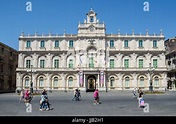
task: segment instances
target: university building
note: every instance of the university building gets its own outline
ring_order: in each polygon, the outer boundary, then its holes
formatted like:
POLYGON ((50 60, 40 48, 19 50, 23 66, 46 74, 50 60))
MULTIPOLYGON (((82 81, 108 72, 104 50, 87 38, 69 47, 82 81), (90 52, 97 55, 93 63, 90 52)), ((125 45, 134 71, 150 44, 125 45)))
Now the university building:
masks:
POLYGON ((97 15, 92 9, 85 15, 87 16, 83 23, 78 24, 78 34, 66 34, 65 31, 62 35, 56 34, 40 35, 36 33, 33 35, 25 35, 23 32, 19 37, 19 58, 17 72, 17 88, 23 88, 28 89, 32 87, 35 90, 41 90, 44 88, 48 90, 69 91, 78 88, 83 91, 92 91, 97 88, 102 91, 117 90, 131 90, 135 87, 141 88, 144 90, 149 90, 149 86, 153 86, 153 90, 164 90, 167 86, 167 70, 165 60, 165 51, 164 40, 165 38, 161 30, 159 34, 154 34, 150 35, 147 30, 145 34, 135 34, 133 30, 131 34, 121 34, 119 30, 116 34, 106 34, 106 25, 97 19, 97 15))

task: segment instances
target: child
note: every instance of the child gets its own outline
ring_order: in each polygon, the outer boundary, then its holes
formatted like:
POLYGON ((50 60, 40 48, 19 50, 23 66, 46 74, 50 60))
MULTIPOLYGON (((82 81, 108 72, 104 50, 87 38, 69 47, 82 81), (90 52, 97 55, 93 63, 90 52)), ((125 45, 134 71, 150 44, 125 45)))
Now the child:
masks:
POLYGON ((142 95, 141 97, 138 98, 139 107, 142 108, 146 107, 145 106, 144 103, 144 99, 142 95))

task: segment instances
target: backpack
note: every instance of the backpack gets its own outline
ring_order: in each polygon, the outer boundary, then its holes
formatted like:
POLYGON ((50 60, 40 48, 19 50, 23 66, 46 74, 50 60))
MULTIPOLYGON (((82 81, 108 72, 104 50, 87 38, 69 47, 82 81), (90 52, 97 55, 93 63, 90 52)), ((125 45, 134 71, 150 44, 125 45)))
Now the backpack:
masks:
POLYGON ((141 99, 140 104, 140 106, 144 106, 145 102, 144 104, 144 99, 141 99))

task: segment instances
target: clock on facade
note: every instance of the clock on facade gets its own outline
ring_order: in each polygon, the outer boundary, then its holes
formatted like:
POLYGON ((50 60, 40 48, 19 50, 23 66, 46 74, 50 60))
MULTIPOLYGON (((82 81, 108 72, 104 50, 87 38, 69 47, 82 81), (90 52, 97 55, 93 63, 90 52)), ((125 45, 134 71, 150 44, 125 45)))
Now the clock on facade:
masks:
POLYGON ((92 26, 90 26, 90 30, 91 32, 94 31, 94 27, 92 26))

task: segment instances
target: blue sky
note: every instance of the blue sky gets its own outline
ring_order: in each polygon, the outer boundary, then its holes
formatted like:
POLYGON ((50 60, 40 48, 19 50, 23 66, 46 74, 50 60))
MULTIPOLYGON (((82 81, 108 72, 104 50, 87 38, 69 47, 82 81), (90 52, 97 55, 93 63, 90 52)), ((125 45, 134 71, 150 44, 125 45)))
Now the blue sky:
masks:
POLYGON ((54 34, 63 34, 64 28, 66 31, 66 33, 73 34, 77 34, 77 28, 79 21, 82 22, 86 19, 86 13, 92 8, 97 13, 97 17, 100 21, 106 23, 106 33, 108 34, 112 33, 117 34, 119 28, 122 35, 127 33, 131 34, 133 28, 136 35, 140 33, 145 34, 147 28, 150 34, 159 34, 161 28, 166 39, 176 36, 176 0, 159 0, 5 0, 1 0, 0 5, 0 41, 9 46, 17 50, 19 45, 18 38, 23 30, 25 34, 34 34, 36 30, 40 34, 48 34, 50 30, 54 34), (28 1, 32 3, 32 11, 26 11, 27 3, 28 1), (144 11, 144 2, 147 1, 149 4, 149 11, 144 11))

